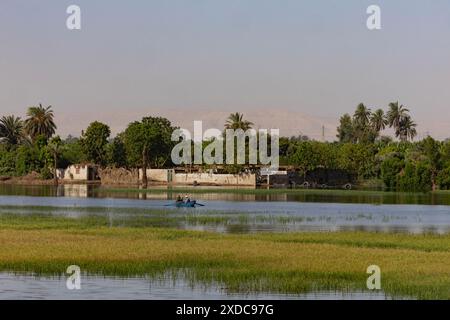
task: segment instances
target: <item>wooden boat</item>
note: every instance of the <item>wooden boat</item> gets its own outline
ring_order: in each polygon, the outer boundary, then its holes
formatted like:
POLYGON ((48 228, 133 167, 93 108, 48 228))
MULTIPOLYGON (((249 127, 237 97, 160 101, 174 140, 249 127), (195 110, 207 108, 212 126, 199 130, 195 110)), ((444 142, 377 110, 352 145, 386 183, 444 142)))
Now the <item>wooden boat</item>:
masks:
POLYGON ((203 206, 203 205, 196 202, 196 200, 191 200, 186 202, 184 201, 177 201, 175 204, 176 207, 180 207, 180 208, 184 207, 189 208, 195 208, 197 206, 203 206))

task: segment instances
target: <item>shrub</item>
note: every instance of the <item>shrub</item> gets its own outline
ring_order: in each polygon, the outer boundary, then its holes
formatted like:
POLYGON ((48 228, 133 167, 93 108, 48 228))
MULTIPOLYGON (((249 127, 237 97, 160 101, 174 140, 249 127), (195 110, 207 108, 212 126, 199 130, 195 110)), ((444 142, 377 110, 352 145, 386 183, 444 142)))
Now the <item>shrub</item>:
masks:
POLYGON ((448 166, 439 172, 437 176, 437 183, 440 189, 446 190, 450 189, 450 165, 448 165, 448 166))
POLYGON ((404 165, 404 161, 401 159, 397 157, 389 157, 382 162, 381 167, 381 177, 387 188, 392 190, 397 188, 398 179, 398 175, 401 171, 402 170, 404 165))

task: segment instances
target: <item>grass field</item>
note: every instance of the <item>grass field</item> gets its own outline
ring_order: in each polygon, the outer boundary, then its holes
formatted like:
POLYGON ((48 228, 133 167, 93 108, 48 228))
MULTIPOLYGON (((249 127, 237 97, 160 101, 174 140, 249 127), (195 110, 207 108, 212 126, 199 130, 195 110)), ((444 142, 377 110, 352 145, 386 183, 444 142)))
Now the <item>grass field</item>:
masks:
MULTIPOLYGON (((189 211, 180 211, 175 208, 156 209, 152 208, 94 207, 66 207, 44 206, 16 206, 0 205, 0 227, 4 221, 8 227, 12 227, 12 219, 18 214, 27 215, 29 220, 38 219, 41 221, 48 221, 49 225, 58 226, 52 218, 57 215, 64 216, 71 215, 83 217, 84 221, 89 221, 97 226, 143 227, 164 227, 197 226, 240 226, 244 227, 249 225, 264 224, 272 226, 292 226, 307 223, 327 221, 332 221, 332 217, 325 215, 293 216, 267 215, 261 214, 251 215, 244 213, 233 213, 218 211, 210 211, 206 210, 201 212, 189 211), (126 216, 122 215, 126 211, 126 216)), ((367 221, 371 221, 374 217, 370 214, 359 214, 356 216, 346 216, 342 218, 348 221, 361 219, 367 221)), ((20 228, 33 228, 33 225, 30 226, 21 224, 20 228)), ((384 219, 390 219, 388 216, 384 219)))
POLYGON ((305 233, 230 235, 144 227, 106 227, 103 220, 92 217, 74 219, 62 217, 2 215, 0 219, 0 270, 18 272, 24 271, 45 274, 62 274, 70 264, 77 264, 87 273, 122 276, 157 275, 166 272, 178 274, 180 269, 191 282, 205 284, 219 281, 229 292, 258 292, 267 291, 283 293, 301 293, 320 290, 337 290, 341 291, 365 289, 367 276, 366 268, 374 264, 380 266, 382 274, 382 291, 394 296, 427 299, 450 299, 450 235, 417 235, 353 232, 325 233, 305 233))

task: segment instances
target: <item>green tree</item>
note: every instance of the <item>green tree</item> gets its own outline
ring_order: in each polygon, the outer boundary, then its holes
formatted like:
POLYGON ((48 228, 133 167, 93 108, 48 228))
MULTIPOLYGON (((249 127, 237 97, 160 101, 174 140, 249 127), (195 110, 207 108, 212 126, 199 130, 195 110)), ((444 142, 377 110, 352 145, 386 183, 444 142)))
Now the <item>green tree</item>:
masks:
POLYGON ((380 136, 378 141, 381 146, 386 146, 393 142, 393 138, 389 136, 383 135, 381 136, 380 136))
POLYGON ((360 103, 357 107, 354 114, 354 119, 356 126, 357 126, 363 129, 367 127, 369 123, 371 114, 371 110, 362 103, 360 103))
POLYGON ((353 128, 355 137, 357 142, 366 144, 367 143, 373 143, 378 135, 376 131, 372 128, 370 123, 371 115, 371 110, 364 105, 365 104, 360 103, 357 107, 353 117, 353 128))
POLYGON ((381 165, 381 176, 384 183, 388 189, 393 190, 397 189, 398 180, 398 176, 404 166, 404 161, 396 156, 391 156, 384 160, 381 165))
POLYGON ((58 179, 57 172, 58 160, 61 155, 63 151, 63 144, 61 139, 59 136, 55 136, 57 137, 54 137, 50 140, 48 145, 47 148, 50 154, 52 155, 53 159, 53 174, 54 184, 58 186, 58 179))
POLYGON ((389 104, 389 110, 387 114, 387 119, 388 123, 391 128, 393 127, 395 130, 399 130, 400 126, 401 119, 408 115, 409 110, 402 105, 399 105, 399 104, 398 100, 397 102, 393 102, 389 104))
POLYGON ((237 113, 230 114, 225 124, 225 129, 232 129, 234 130, 241 129, 245 131, 252 128, 253 124, 252 122, 243 119, 243 114, 236 112, 237 113))
POLYGON ((116 167, 123 167, 127 166, 127 162, 126 151, 125 145, 123 141, 123 134, 120 134, 114 138, 107 146, 107 160, 108 166, 116 167))
POLYGON ((55 132, 57 127, 54 122, 54 115, 51 105, 45 108, 40 104, 36 107, 30 107, 27 112, 27 117, 28 117, 25 121, 25 129, 27 133, 32 139, 34 141, 37 136, 41 135, 49 139, 55 132))
POLYGON ((62 154, 60 158, 60 162, 61 167, 65 168, 71 165, 75 164, 79 164, 88 161, 83 149, 80 139, 69 136, 63 142, 64 148, 63 146, 62 154))
POLYGON ((348 114, 344 114, 340 119, 340 124, 338 128, 337 129, 338 132, 337 137, 338 138, 340 142, 344 143, 355 142, 355 138, 354 127, 352 119, 350 115, 348 114))
POLYGON ((440 143, 432 138, 433 137, 428 136, 427 138, 420 142, 419 147, 423 153, 428 159, 430 164, 431 176, 432 190, 436 190, 437 184, 437 178, 438 172, 441 168, 442 163, 441 160, 440 143))
POLYGON ((371 128, 376 132, 377 136, 379 136, 381 131, 385 129, 388 122, 382 109, 378 109, 371 115, 370 122, 371 128))
POLYGON ((12 150, 4 144, 0 144, 0 176, 13 176, 17 175, 15 168, 16 166, 16 150, 12 150))
POLYGON ((51 161, 51 156, 46 148, 47 144, 46 142, 46 138, 42 136, 38 136, 33 144, 29 145, 25 144, 18 146, 14 152, 16 156, 15 166, 15 170, 17 175, 22 176, 32 172, 40 173, 47 179, 46 172, 48 169, 48 165, 51 161))
POLYGON ((420 191, 425 192, 431 190, 431 169, 429 163, 426 161, 421 161, 415 162, 411 161, 407 161, 404 170, 398 174, 398 190, 405 191, 416 192, 420 191))
POLYGON ((355 173, 361 178, 366 178, 373 177, 375 173, 374 172, 376 168, 375 164, 375 160, 376 148, 373 144, 357 144, 347 143, 341 145, 338 151, 338 164, 340 169, 345 170, 351 173, 355 173))
POLYGON ((405 141, 412 140, 416 137, 417 133, 416 126, 417 126, 415 122, 414 123, 410 116, 406 116, 401 119, 400 124, 400 128, 399 128, 397 133, 400 138, 401 141, 405 141))
POLYGON ((439 172, 436 178, 438 184, 440 189, 450 189, 450 139, 448 139, 441 143, 440 151, 441 157, 441 165, 442 169, 439 172))
POLYGON ((315 170, 319 166, 321 161, 320 154, 315 147, 315 145, 310 141, 303 141, 305 142, 300 142, 296 144, 294 151, 291 151, 291 155, 289 160, 290 164, 295 165, 305 177, 308 172, 315 170))
POLYGON ((444 164, 444 166, 448 166, 446 165, 450 164, 450 139, 448 139, 444 141, 441 146, 441 150, 442 160, 444 164))
POLYGON ((436 180, 438 184, 440 189, 445 190, 449 190, 450 188, 450 165, 439 171, 439 172, 436 178, 436 180))
POLYGON ((165 166, 169 163, 171 163, 171 152, 176 143, 171 140, 173 131, 179 128, 172 126, 170 121, 166 118, 160 117, 144 117, 141 122, 147 127, 152 127, 158 130, 160 140, 155 142, 154 144, 150 144, 149 152, 150 152, 148 159, 149 159, 152 166, 156 168, 160 168, 165 166))
POLYGON ((144 187, 147 187, 148 183, 147 173, 146 171, 150 163, 152 163, 156 166, 163 166, 170 157, 172 147, 175 145, 171 140, 172 133, 176 128, 171 125, 170 121, 165 118, 155 117, 146 117, 139 122, 137 121, 130 124, 124 132, 124 140, 127 157, 127 161, 131 167, 132 166, 141 168, 143 173, 142 182, 144 187))
POLYGON ((409 114, 409 110, 401 104, 400 106, 398 102, 394 102, 389 104, 389 110, 387 114, 387 119, 389 126, 395 130, 396 137, 400 138, 401 141, 406 141, 409 139, 413 140, 417 133, 416 129, 416 125, 409 114))
POLYGON ((280 137, 279 142, 279 153, 280 157, 287 157, 290 144, 291 144, 290 139, 286 137, 280 137))
POLYGON ((91 123, 84 133, 81 138, 81 144, 88 161, 94 162, 95 164, 106 165, 106 148, 111 132, 109 126, 100 122, 96 121, 91 123))
POLYGON ((13 115, 9 116, 5 116, 0 119, 0 140, 10 145, 16 145, 20 143, 24 138, 24 126, 23 122, 20 117, 16 117, 13 115))

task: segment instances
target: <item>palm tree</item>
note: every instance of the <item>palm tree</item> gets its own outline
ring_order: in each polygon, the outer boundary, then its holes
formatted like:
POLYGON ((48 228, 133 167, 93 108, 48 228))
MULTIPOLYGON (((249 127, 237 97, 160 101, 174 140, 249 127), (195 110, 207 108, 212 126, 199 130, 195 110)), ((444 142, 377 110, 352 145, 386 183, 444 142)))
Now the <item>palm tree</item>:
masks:
POLYGON ((337 137, 338 137, 340 142, 346 143, 351 142, 356 142, 356 139, 355 130, 351 116, 348 114, 344 114, 340 119, 340 124, 338 128, 337 129, 338 132, 337 137))
POLYGON ((368 108, 362 103, 360 103, 357 107, 357 108, 354 114, 354 119, 356 124, 361 128, 365 128, 368 123, 369 123, 371 112, 372 111, 368 108))
POLYGON ((58 186, 57 167, 57 162, 59 157, 62 153, 63 152, 62 148, 62 142, 61 138, 58 136, 53 138, 52 138, 47 147, 47 150, 52 154, 53 158, 53 168, 54 184, 58 186))
POLYGON ((357 107, 353 117, 354 131, 356 142, 361 142, 361 143, 375 140, 375 135, 372 131, 369 125, 370 124, 371 110, 362 103, 360 103, 357 107))
POLYGON ((45 108, 40 104, 36 107, 30 107, 27 112, 28 117, 25 122, 25 130, 34 141, 37 136, 42 135, 48 139, 55 133, 57 127, 56 126, 53 119, 54 115, 51 105, 45 108))
POLYGON ((389 126, 394 128, 396 136, 400 138, 401 141, 406 141, 409 139, 413 140, 417 134, 416 125, 409 114, 409 109, 401 105, 397 102, 389 104, 390 109, 387 114, 387 118, 389 126))
POLYGON ((413 140, 417 134, 416 126, 418 126, 413 121, 409 115, 402 117, 399 124, 399 130, 397 136, 399 136, 401 141, 407 141, 408 139, 413 140))
POLYGON ((374 131, 378 134, 385 129, 388 122, 382 109, 378 109, 371 115, 370 122, 371 126, 374 131))
POLYGON ((13 115, 9 116, 5 116, 0 119, 0 140, 5 142, 11 145, 15 145, 20 143, 24 138, 24 126, 23 122, 20 117, 16 117, 13 115))
POLYGON ((245 131, 249 129, 251 129, 254 124, 251 122, 243 119, 243 115, 237 112, 229 115, 225 124, 225 129, 232 129, 234 130, 241 129, 245 131))
POLYGON ((390 108, 387 114, 387 119, 389 127, 393 127, 396 131, 396 135, 400 128, 400 123, 403 118, 407 116, 408 116, 409 109, 405 108, 402 104, 400 106, 398 102, 394 102, 389 104, 389 108, 390 108))

